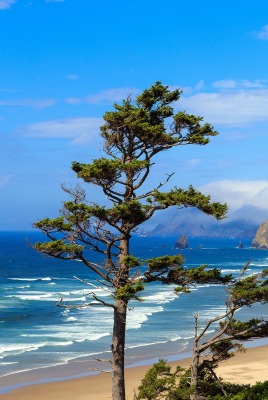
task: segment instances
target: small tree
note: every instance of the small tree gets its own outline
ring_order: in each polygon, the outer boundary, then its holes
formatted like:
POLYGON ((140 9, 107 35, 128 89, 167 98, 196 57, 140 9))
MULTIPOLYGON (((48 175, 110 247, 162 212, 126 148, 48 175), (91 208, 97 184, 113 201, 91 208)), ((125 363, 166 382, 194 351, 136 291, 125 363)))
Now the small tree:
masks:
POLYGON ((199 332, 198 314, 195 314, 195 330, 193 348, 193 354, 191 370, 191 385, 193 393, 190 398, 193 400, 198 400, 200 394, 199 381, 207 370, 217 383, 225 397, 227 395, 216 374, 215 369, 219 363, 226 360, 234 355, 234 350, 239 350, 243 349, 242 342, 256 338, 268 337, 268 322, 261 319, 255 318, 244 322, 234 319, 234 314, 243 307, 250 307, 257 303, 265 304, 268 300, 268 281, 266 278, 268 275, 268 269, 264 269, 262 273, 242 278, 242 276, 250 263, 247 263, 241 272, 240 278, 228 289, 229 297, 226 303, 226 312, 221 315, 209 320, 203 329, 199 332), (202 342, 212 324, 219 322, 219 327, 216 332, 205 341, 202 342), (204 358, 200 363, 200 357, 204 358))
POLYGON ((165 360, 160 359, 158 363, 154 364, 148 371, 142 381, 139 387, 139 393, 136 399, 139 400, 145 399, 148 400, 158 400, 166 398, 169 394, 176 386, 177 378, 181 376, 184 370, 178 366, 175 372, 171 372, 171 367, 167 364, 165 360))
MULTIPOLYGON (((104 150, 106 157, 93 160, 89 165, 73 161, 72 169, 83 181, 100 187, 108 200, 109 206, 88 202, 84 191, 79 185, 74 189, 63 188, 73 199, 65 202, 60 216, 54 219, 45 218, 33 225, 38 228, 51 240, 46 243, 36 243, 35 247, 39 252, 64 260, 79 259, 100 279, 103 285, 107 285, 113 294, 113 301, 104 303, 113 309, 114 317, 112 344, 112 380, 113 384, 112 395, 113 400, 125 400, 124 369, 124 355, 127 305, 130 300, 138 298, 138 293, 143 290, 144 284, 159 280, 164 283, 174 283, 180 286, 180 290, 185 290, 189 284, 210 282, 223 283, 228 281, 231 277, 223 278, 219 270, 215 269, 206 271, 204 266, 198 268, 184 269, 182 255, 148 259, 142 278, 139 273, 141 261, 129 253, 130 235, 139 225, 148 220, 159 210, 163 210, 173 206, 182 207, 195 207, 207 214, 219 219, 225 216, 227 209, 225 204, 211 202, 210 197, 204 195, 190 186, 186 190, 175 187, 167 192, 159 190, 171 179, 172 173, 156 187, 142 192, 141 188, 149 177, 154 157, 159 153, 177 146, 190 145, 207 145, 210 137, 218 134, 209 123, 202 124, 203 118, 181 112, 175 114, 171 104, 180 98, 180 90, 169 91, 168 87, 158 82, 133 100, 129 97, 120 105, 114 104, 114 110, 103 114, 105 123, 101 128, 101 135, 104 140, 104 150), (105 262, 98 264, 90 260, 89 250, 105 255, 105 262)), ((95 296, 95 301, 104 302, 95 296)))

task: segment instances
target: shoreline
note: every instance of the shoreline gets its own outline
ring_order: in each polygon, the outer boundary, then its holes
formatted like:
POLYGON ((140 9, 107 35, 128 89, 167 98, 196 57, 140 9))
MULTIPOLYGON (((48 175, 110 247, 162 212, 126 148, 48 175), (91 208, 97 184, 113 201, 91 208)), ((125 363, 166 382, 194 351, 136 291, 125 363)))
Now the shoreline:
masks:
MULTIPOLYGON (((69 380, 74 380, 82 378, 90 378, 102 374, 98 371, 93 371, 94 368, 100 368, 100 363, 91 359, 92 360, 78 361, 73 361, 67 364, 62 364, 29 370, 15 373, 0 377, 0 396, 11 392, 12 391, 25 387, 60 382, 65 382, 69 380)), ((169 353, 164 355, 157 355, 153 356, 147 354, 147 357, 143 356, 127 357, 125 365, 125 370, 143 368, 148 369, 161 358, 163 358, 169 362, 174 362, 178 363, 186 359, 190 360, 191 352, 186 350, 179 353, 169 353)), ((104 369, 111 364, 103 363, 102 368, 104 369)))
MULTIPOLYGON (((58 400, 70 400, 75 397, 78 400, 102 400, 111 399, 111 377, 109 373, 85 373, 79 376, 63 377, 60 379, 51 377, 44 380, 39 380, 33 379, 16 384, 12 383, 12 376, 5 377, 7 382, 5 387, 8 391, 0 393, 0 399, 13 400, 50 400, 55 397, 58 400)), ((227 381, 234 383, 249 384, 253 384, 259 381, 263 381, 267 379, 268 364, 268 345, 252 343, 252 347, 247 347, 246 351, 238 354, 226 362, 220 365, 216 373, 227 381)), ((126 387, 127 399, 132 400, 135 392, 146 372, 156 360, 144 360, 137 363, 140 366, 133 364, 126 366, 126 387)), ((161 357, 167 360, 174 369, 178 364, 185 368, 189 367, 191 362, 191 358, 177 359, 188 353, 183 353, 166 357, 161 357)), ((28 378, 33 378, 33 373, 27 373, 28 378)), ((34 378, 39 377, 36 373, 34 378)))

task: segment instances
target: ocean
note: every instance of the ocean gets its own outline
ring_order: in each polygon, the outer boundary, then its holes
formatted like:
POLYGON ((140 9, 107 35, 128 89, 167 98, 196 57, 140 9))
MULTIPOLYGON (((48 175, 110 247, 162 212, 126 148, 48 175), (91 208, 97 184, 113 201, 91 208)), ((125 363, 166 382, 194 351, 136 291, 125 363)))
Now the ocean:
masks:
MULTIPOLYGON (((56 303, 62 297, 66 304, 80 304, 90 301, 92 291, 108 302, 110 294, 99 287, 89 286, 74 277, 81 279, 98 286, 93 273, 80 262, 58 260, 40 255, 29 245, 43 238, 39 232, 0 232, 0 387, 2 391, 25 380, 25 374, 36 381, 67 378, 92 373, 91 368, 106 368, 97 359, 109 358, 113 318, 111 309, 103 306, 75 309, 57 308, 56 303)), ((151 283, 141 295, 142 302, 132 301, 129 305, 127 324, 126 361, 128 366, 155 361, 160 357, 168 359, 177 359, 189 354, 193 335, 194 313, 199 312, 200 323, 222 313, 225 309, 226 289, 217 285, 198 285, 188 294, 177 296, 172 285, 163 285, 159 283, 151 283)), ((238 248, 239 240, 222 238, 189 238, 189 249, 177 250, 174 246, 177 237, 144 237, 134 236, 131 242, 131 252, 143 259, 167 254, 172 255, 182 253, 185 258, 185 265, 189 267, 205 264, 212 268, 217 267, 227 274, 231 273, 236 276, 248 260, 252 261, 246 274, 257 273, 268 266, 268 251, 254 249, 250 247, 251 240, 244 240, 242 248, 238 248)), ((238 318, 244 319, 258 316, 267 319, 268 315, 267 306, 259 305, 239 312, 238 318)), ((97 260, 97 255, 92 252, 92 261, 97 260)))

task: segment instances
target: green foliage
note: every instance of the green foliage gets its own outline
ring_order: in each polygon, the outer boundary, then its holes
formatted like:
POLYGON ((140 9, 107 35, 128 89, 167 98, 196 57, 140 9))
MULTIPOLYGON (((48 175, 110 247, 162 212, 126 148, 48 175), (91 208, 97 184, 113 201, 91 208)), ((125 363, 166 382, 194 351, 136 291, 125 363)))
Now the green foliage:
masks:
MULTIPOLYGON (((238 341, 239 339, 244 340, 252 339, 255 337, 259 338, 268 336, 268 321, 266 321, 259 319, 254 318, 247 321, 241 321, 234 319, 230 322, 226 330, 226 334, 231 335, 233 335, 238 341), (243 333, 246 332, 248 333, 243 333)), ((220 326, 224 326, 224 322, 220 322, 220 326)))
POLYGON ((235 355, 235 351, 240 350, 242 351, 243 347, 243 345, 239 343, 236 343, 229 339, 225 339, 213 344, 210 346, 210 350, 212 358, 211 365, 213 368, 217 367, 218 363, 227 360, 235 355))
POLYGON ((45 218, 33 224, 33 226, 46 232, 51 232, 49 231, 57 232, 68 231, 72 231, 72 223, 65 223, 63 215, 54 219, 45 218))
POLYGON ((266 268, 262 270, 262 276, 263 278, 267 276, 268 276, 268 268, 266 268))
POLYGON ((111 160, 103 158, 93 160, 92 164, 83 164, 76 162, 72 162, 72 168, 74 172, 76 172, 78 177, 83 179, 86 182, 91 182, 100 185, 108 186, 113 184, 115 179, 116 181, 120 174, 118 170, 118 162, 115 160, 111 160))
POLYGON ((231 282, 233 278, 232 275, 222 275, 220 270, 215 268, 205 270, 207 265, 191 268, 183 268, 184 258, 181 254, 174 256, 163 256, 147 260, 148 267, 144 274, 147 282, 156 281, 160 281, 166 284, 174 284, 178 285, 175 289, 175 293, 189 293, 191 285, 208 283, 215 284, 227 284, 231 282))
MULTIPOLYGON (((196 282, 201 284, 210 283, 215 283, 228 284, 233 278, 232 274, 222 276, 220 270, 215 268, 205 270, 207 267, 207 265, 201 265, 201 266, 194 268, 190 268, 185 270, 185 275, 190 283, 196 282)), ((181 279, 184 279, 183 275, 181 279)))
POLYGON ((142 301, 140 297, 137 294, 142 291, 144 290, 144 285, 141 281, 134 283, 128 283, 116 289, 115 293, 115 297, 116 299, 120 299, 126 302, 130 301, 132 299, 139 300, 137 301, 142 301))
POLYGON ((121 260, 121 262, 127 266, 129 268, 134 268, 140 266, 140 262, 138 258, 132 255, 128 255, 124 257, 121 260))
POLYGON ((268 400, 268 380, 263 382, 259 382, 254 385, 239 385, 224 383, 224 387, 229 396, 226 397, 219 393, 214 395, 208 395, 208 400, 268 400))
POLYGON ((168 86, 163 86, 161 82, 157 82, 152 86, 146 90, 133 102, 131 98, 123 101, 122 105, 114 104, 115 111, 110 111, 104 114, 105 125, 101 127, 102 136, 106 139, 105 147, 109 151, 117 147, 121 152, 123 148, 127 148, 127 144, 131 141, 132 145, 135 144, 132 148, 140 153, 141 143, 145 145, 144 149, 148 150, 152 149, 155 154, 160 151, 182 144, 206 144, 210 141, 208 137, 217 135, 217 133, 210 124, 201 125, 202 118, 189 115, 185 113, 178 113, 174 115, 174 110, 171 104, 179 99, 181 93, 180 90, 169 91, 168 86), (164 123, 166 118, 173 117, 173 129, 168 131, 164 123))
POLYGON ((134 226, 136 226, 140 224, 145 221, 146 221, 147 217, 146 213, 146 209, 139 201, 135 200, 131 200, 122 204, 115 205, 113 208, 109 209, 108 214, 110 218, 111 219, 117 222, 120 221, 126 221, 130 224, 134 226))
POLYGON ((155 258, 150 258, 152 259, 147 260, 148 264, 148 268, 149 272, 158 272, 163 270, 167 270, 169 268, 181 267, 184 261, 184 257, 180 254, 178 255, 172 256, 168 256, 168 255, 155 258))
POLYGON ((187 133, 185 137, 189 143, 194 144, 205 145, 209 143, 209 139, 205 136, 214 136, 218 134, 218 132, 213 130, 213 128, 210 124, 206 123, 202 126, 201 126, 200 122, 202 122, 203 118, 199 116, 190 115, 183 112, 178 112, 174 117, 175 125, 177 130, 181 131, 185 129, 187 133))
POLYGON ((240 393, 235 396, 232 397, 231 400, 267 400, 268 398, 268 381, 264 381, 266 382, 259 382, 252 386, 251 387, 247 386, 240 393))
POLYGON ((136 400, 154 400, 163 399, 163 396, 168 394, 171 389, 175 387, 177 371, 174 373, 171 372, 171 367, 167 364, 165 360, 160 359, 158 363, 154 364, 148 371, 143 379, 142 378, 141 384, 138 389, 140 389, 136 400))
POLYGON ((141 106, 147 110, 152 112, 152 123, 155 124, 162 122, 164 118, 169 117, 173 115, 173 108, 167 105, 179 100, 181 92, 178 88, 172 92, 169 91, 168 86, 164 86, 158 81, 150 88, 145 90, 142 94, 137 97, 137 105, 141 106))
MULTIPOLYGON (((189 400, 192 392, 190 386, 190 370, 184 370, 178 366, 177 370, 175 372, 171 372, 171 368, 165 360, 159 360, 159 362, 153 365, 147 372, 140 385, 137 400, 189 400)), ((234 384, 221 380, 221 384, 227 395, 227 397, 222 394, 219 384, 204 370, 198 384, 199 388, 199 394, 205 397, 209 400, 268 400, 268 381, 258 383, 252 386, 248 385, 234 384)))
POLYGON ((209 215, 213 215, 216 219, 221 219, 225 217, 227 210, 227 204, 222 204, 217 202, 213 203, 210 202, 211 198, 194 189, 192 186, 189 186, 188 190, 184 190, 180 188, 175 188, 166 193, 155 190, 152 195, 154 201, 162 205, 166 208, 171 206, 196 207, 203 212, 209 215))
POLYGON ((134 159, 126 163, 119 160, 113 160, 105 158, 99 158, 101 159, 96 159, 90 164, 84 164, 76 162, 72 162, 72 170, 77 173, 77 178, 82 178, 85 182, 89 182, 103 187, 108 187, 113 186, 117 182, 120 177, 122 172, 130 171, 134 174, 138 173, 144 169, 150 166, 149 160, 142 160, 134 159))
POLYGON ((81 255, 83 248, 82 246, 74 244, 66 243, 62 240, 57 240, 53 241, 44 243, 37 242, 34 246, 35 249, 41 253, 42 253, 59 258, 63 258, 65 255, 67 259, 68 258, 77 258, 81 255))
POLYGON ((257 275, 253 275, 245 278, 236 282, 233 286, 230 291, 231 296, 234 303, 241 307, 244 306, 249 306, 255 302, 266 303, 268 300, 268 289, 267 282, 262 279, 257 275))

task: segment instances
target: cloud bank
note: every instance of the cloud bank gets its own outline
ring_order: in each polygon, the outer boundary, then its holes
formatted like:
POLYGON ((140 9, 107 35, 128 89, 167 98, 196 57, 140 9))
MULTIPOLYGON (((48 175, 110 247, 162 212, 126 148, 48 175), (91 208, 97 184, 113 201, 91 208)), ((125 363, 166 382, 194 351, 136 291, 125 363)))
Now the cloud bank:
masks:
MULTIPOLYGON (((237 88, 225 85, 229 90, 220 91, 211 93, 207 92, 200 93, 189 96, 182 97, 178 104, 177 108, 184 109, 188 112, 204 116, 206 120, 213 121, 213 124, 244 126, 250 123, 262 121, 268 121, 268 115, 267 111, 268 107, 268 89, 262 87, 248 90, 243 89, 235 90, 237 88)), ((225 84, 235 84, 235 81, 225 81, 225 84)))
POLYGON ((13 100, 1 100, 0 102, 0 106, 17 107, 28 107, 39 108, 39 109, 48 107, 53 106, 56 104, 56 100, 54 99, 15 99, 13 100))
POLYGON ((75 118, 73 119, 69 119, 57 120, 35 123, 28 125, 24 131, 23 129, 23 135, 28 137, 37 138, 63 138, 72 139, 72 144, 79 144, 96 142, 97 137, 99 130, 100 125, 103 124, 103 120, 100 118, 75 118))
POLYGON ((228 204, 229 210, 232 212, 241 208, 250 206, 255 207, 262 210, 267 210, 268 200, 268 180, 246 180, 242 181, 234 180, 221 180, 212 182, 211 182, 199 188, 202 192, 206 194, 210 194, 213 201, 219 201, 228 204))
POLYGON ((115 102, 120 102, 130 96, 136 97, 135 96, 140 93, 140 90, 136 88, 126 87, 128 88, 118 88, 108 89, 95 94, 89 95, 85 97, 81 98, 76 98, 74 97, 68 98, 65 100, 67 103, 74 104, 86 103, 91 104, 109 104, 115 102))

